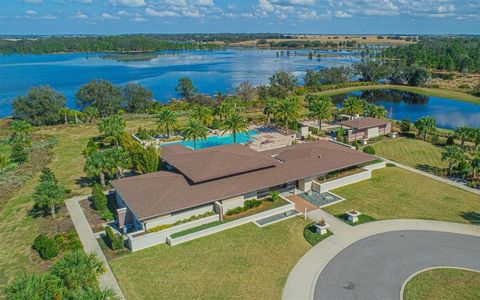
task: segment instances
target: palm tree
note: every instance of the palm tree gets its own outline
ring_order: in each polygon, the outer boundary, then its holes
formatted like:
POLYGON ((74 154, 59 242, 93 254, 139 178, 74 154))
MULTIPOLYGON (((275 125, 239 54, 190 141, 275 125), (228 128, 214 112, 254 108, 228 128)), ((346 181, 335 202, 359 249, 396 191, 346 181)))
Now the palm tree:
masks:
POLYGON ((445 146, 445 152, 442 153, 442 161, 446 161, 448 162, 449 172, 449 176, 452 177, 453 171, 454 166, 464 160, 465 160, 465 154, 464 150, 460 147, 456 145, 445 146))
POLYGON ((295 98, 286 98, 286 99, 279 101, 276 107, 275 112, 275 117, 279 120, 283 121, 285 129, 285 131, 288 131, 288 123, 294 122, 298 120, 300 116, 300 105, 299 101, 295 98))
POLYGON ((167 138, 170 138, 170 131, 175 128, 178 124, 176 114, 171 110, 167 108, 165 108, 158 114, 157 119, 158 128, 156 129, 164 131, 167 133, 167 138))
POLYGON ((427 138, 428 134, 434 132, 436 128, 436 122, 434 118, 430 117, 424 117, 417 119, 414 124, 415 128, 417 128, 419 137, 423 136, 423 140, 427 141, 427 138))
POLYGON ((364 109, 364 103, 360 98, 352 96, 350 96, 345 99, 343 103, 343 108, 346 114, 347 114, 353 117, 353 116, 357 114, 360 115, 363 113, 364 109))
POLYGON ((20 276, 9 285, 3 289, 5 299, 62 299, 65 292, 60 279, 47 273, 42 273, 40 274, 34 273, 24 274, 20 276))
POLYGON ((236 143, 236 137, 237 133, 246 133, 248 132, 247 127, 247 123, 244 118, 239 115, 237 113, 230 115, 224 120, 222 135, 226 132, 231 132, 231 133, 233 137, 233 143, 236 143))
POLYGON ((382 106, 380 106, 372 104, 367 104, 365 107, 365 116, 376 118, 385 118, 387 114, 387 110, 382 106))
POLYGON ((94 253, 87 254, 81 250, 69 252, 59 261, 51 267, 51 274, 61 279, 65 287, 70 290, 76 290, 88 286, 93 286, 97 284, 98 277, 105 272, 103 264, 94 253))
POLYGON ((206 140, 208 132, 208 130, 206 126, 196 119, 190 119, 187 124, 183 131, 184 140, 193 140, 194 145, 194 149, 196 149, 196 144, 197 140, 201 139, 202 140, 206 140))
POLYGON ((476 177, 476 173, 477 171, 480 167, 480 152, 476 152, 473 156, 471 160, 472 174, 472 179, 473 181, 476 177))
POLYGON ((312 99, 312 101, 310 101, 309 107, 310 113, 310 117, 315 119, 318 120, 319 129, 322 130, 322 120, 327 119, 331 117, 331 113, 333 108, 333 104, 330 97, 322 96, 321 97, 312 99))
POLYGON ((472 129, 467 127, 458 127, 455 131, 454 135, 459 139, 460 139, 461 143, 460 144, 463 149, 465 141, 465 140, 471 137, 472 135, 472 129))
POLYGON ((271 116, 275 113, 276 105, 278 101, 275 99, 272 98, 265 100, 265 106, 263 112, 266 116, 267 117, 267 121, 270 125, 271 121, 271 116))
POLYGON ((90 287, 86 287, 80 290, 76 290, 70 293, 70 298, 68 299, 83 300, 115 300, 120 299, 116 296, 115 292, 111 289, 107 289, 103 290, 96 286, 92 286, 90 287))
POLYGON ((236 112, 235 111, 234 105, 231 101, 225 100, 224 100, 216 107, 215 112, 219 117, 221 122, 223 119, 232 114, 236 112))
POLYGON ((195 105, 192 109, 191 118, 198 120, 201 124, 208 127, 212 124, 213 120, 212 112, 210 108, 206 106, 202 105, 195 105))

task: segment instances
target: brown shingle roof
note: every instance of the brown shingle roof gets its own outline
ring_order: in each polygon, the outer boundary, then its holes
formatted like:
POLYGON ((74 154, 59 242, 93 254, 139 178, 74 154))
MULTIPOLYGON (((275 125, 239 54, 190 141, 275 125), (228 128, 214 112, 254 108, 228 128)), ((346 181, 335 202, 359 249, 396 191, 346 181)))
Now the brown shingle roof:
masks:
POLYGON ((128 206, 139 219, 146 219, 180 210, 229 198, 239 195, 290 182, 307 177, 319 175, 335 170, 340 169, 375 160, 375 157, 332 142, 324 141, 318 141, 309 143, 290 146, 272 151, 258 153, 269 159, 271 154, 278 154, 285 162, 274 162, 274 166, 234 176, 225 177, 196 184, 192 183, 179 173, 167 171, 162 171, 113 181, 112 184, 115 189, 122 197, 128 206))
POLYGON ((370 117, 367 117, 363 118, 355 119, 344 121, 338 122, 338 124, 342 125, 347 126, 353 129, 363 129, 386 125, 390 123, 389 121, 374 118, 370 117))
POLYGON ((165 147, 166 152, 162 152, 162 158, 168 163, 176 168, 176 169, 195 183, 216 179, 223 177, 247 172, 273 166, 275 165, 275 161, 271 158, 242 145, 238 144, 230 144, 228 145, 218 146, 190 152, 179 151, 173 152, 167 149, 170 147, 165 147))

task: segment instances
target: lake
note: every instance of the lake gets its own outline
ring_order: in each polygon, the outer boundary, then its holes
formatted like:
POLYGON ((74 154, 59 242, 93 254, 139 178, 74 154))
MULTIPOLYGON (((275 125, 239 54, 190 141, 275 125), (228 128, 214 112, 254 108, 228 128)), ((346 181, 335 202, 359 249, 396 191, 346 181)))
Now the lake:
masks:
POLYGON ((450 99, 392 90, 370 90, 366 91, 357 91, 347 94, 334 96, 333 99, 338 108, 341 105, 344 99, 349 96, 358 96, 371 103, 384 106, 388 112, 388 117, 399 120, 408 119, 413 122, 417 119, 424 116, 430 116, 436 119, 437 123, 437 127, 451 129, 461 126, 476 127, 480 127, 480 105, 468 102, 458 101, 450 99))
POLYGON ((347 65, 357 62, 361 59, 352 52, 340 51, 315 51, 321 54, 328 54, 328 57, 308 59, 306 50, 289 50, 290 56, 285 50, 281 56, 280 51, 251 49, 246 50, 234 49, 207 51, 189 51, 175 52, 169 51, 134 57, 102 53, 83 53, 30 55, 0 55, 0 117, 9 115, 11 111, 11 102, 14 97, 26 94, 29 87, 48 84, 65 95, 68 107, 74 107, 74 96, 79 87, 93 79, 105 79, 122 86, 130 82, 135 82, 152 89, 156 101, 165 102, 176 95, 174 90, 180 77, 189 77, 201 93, 212 94, 216 92, 231 93, 239 83, 247 80, 256 85, 268 83, 268 78, 276 71, 281 70, 293 72, 301 82, 306 71, 311 69, 316 70, 327 67, 347 65))

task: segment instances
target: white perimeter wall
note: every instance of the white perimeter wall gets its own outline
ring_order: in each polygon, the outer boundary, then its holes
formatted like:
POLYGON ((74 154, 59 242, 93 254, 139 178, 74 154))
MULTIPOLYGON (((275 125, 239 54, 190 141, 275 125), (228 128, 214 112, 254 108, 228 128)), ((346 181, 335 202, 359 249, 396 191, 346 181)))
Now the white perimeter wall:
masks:
POLYGON ((160 225, 168 224, 172 224, 180 220, 186 219, 190 217, 206 213, 214 210, 213 203, 209 203, 211 204, 204 205, 174 213, 162 216, 151 220, 145 221, 145 229, 147 230, 160 225))

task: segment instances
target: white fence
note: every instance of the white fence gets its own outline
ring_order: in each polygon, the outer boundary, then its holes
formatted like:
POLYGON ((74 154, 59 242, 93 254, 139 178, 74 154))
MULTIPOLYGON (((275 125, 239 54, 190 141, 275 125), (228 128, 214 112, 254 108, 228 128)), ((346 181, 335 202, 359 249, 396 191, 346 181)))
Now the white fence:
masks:
POLYGON ((295 204, 287 199, 282 197, 285 200, 290 203, 283 206, 253 215, 249 216, 222 224, 199 231, 175 238, 173 238, 170 236, 167 237, 167 243, 172 246, 173 246, 189 241, 223 231, 224 230, 232 228, 251 222, 291 210, 295 208, 295 204))
POLYGON ((380 162, 363 167, 365 171, 363 172, 344 177, 321 183, 313 181, 312 186, 312 190, 322 193, 337 188, 355 183, 361 181, 366 180, 371 178, 372 171, 378 169, 385 167, 386 164, 384 160, 380 162))
POLYGON ((161 244, 166 242, 167 236, 175 233, 219 220, 220 216, 217 214, 210 216, 175 226, 170 227, 160 231, 142 234, 136 236, 132 233, 127 235, 127 242, 130 249, 133 252, 147 248, 156 245, 161 244))

